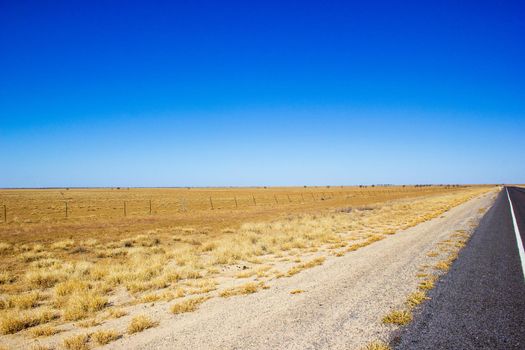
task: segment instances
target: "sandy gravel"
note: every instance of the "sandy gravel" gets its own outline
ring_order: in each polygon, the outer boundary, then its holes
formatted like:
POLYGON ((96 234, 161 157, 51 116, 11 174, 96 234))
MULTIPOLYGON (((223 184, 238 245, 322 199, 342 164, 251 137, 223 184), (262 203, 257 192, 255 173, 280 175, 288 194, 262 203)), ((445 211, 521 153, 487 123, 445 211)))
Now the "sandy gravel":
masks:
POLYGON ((490 207, 493 202, 495 191, 452 209, 441 217, 421 224, 341 257, 329 258, 323 265, 302 272, 292 277, 278 279, 269 283, 271 288, 248 296, 240 296, 228 298, 215 298, 203 304, 197 312, 175 315, 155 328, 131 337, 125 337, 109 345, 108 349, 357 349, 376 339, 386 339, 393 328, 381 324, 381 318, 392 309, 402 306, 408 294, 416 290, 418 282, 416 275, 420 266, 430 261, 426 254, 440 241, 458 229, 471 230, 473 221, 481 216, 479 209, 490 207), (305 290, 300 294, 289 294, 294 289, 305 290))

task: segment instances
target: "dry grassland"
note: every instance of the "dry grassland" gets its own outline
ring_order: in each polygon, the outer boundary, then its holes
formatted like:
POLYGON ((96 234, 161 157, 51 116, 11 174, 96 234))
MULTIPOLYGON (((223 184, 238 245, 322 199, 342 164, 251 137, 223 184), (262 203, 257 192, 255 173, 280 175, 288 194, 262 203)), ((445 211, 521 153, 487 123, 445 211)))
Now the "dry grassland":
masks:
MULTIPOLYGON (((277 278, 286 278, 323 263, 328 258, 342 256, 411 226, 438 216, 451 208, 487 191, 489 187, 470 187, 452 188, 428 187, 226 189, 201 189, 59 190, 23 190, 1 191, 0 196, 9 209, 7 223, 0 224, 0 260, 4 268, 0 274, 0 343, 22 345, 37 337, 43 346, 60 344, 67 349, 81 349, 110 342, 122 336, 127 337, 155 326, 158 321, 144 313, 143 304, 162 303, 167 313, 178 314, 195 311, 207 299, 217 297, 237 297, 268 288, 268 283, 277 278), (68 218, 59 217, 58 207, 63 199, 70 200, 68 218), (114 216, 116 203, 127 200, 126 217, 114 216), (144 214, 138 203, 148 203, 151 198, 154 204, 152 214, 144 214), (9 212, 17 208, 20 214, 9 219, 9 212), (79 335, 80 328, 88 328, 88 333, 79 335), (182 202, 186 208, 175 207, 182 202)), ((441 244, 440 249, 450 251, 462 242, 461 237, 441 244)), ((448 255, 436 268, 442 270, 454 260, 448 255)), ((416 304, 424 299, 423 295, 413 295, 411 303, 416 304)), ((432 287, 429 279, 422 282, 421 291, 432 287)))

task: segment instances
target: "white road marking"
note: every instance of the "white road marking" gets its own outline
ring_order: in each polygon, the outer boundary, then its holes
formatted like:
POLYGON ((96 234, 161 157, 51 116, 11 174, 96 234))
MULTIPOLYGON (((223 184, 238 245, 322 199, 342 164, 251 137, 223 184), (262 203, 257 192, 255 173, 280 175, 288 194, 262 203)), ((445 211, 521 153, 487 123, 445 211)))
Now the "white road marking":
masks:
POLYGON ((506 190, 510 206, 510 209, 512 217, 517 244, 521 262, 522 271, 524 275, 524 280, 525 278, 525 253, 523 244, 515 216, 511 199, 507 188, 506 189, 506 190))

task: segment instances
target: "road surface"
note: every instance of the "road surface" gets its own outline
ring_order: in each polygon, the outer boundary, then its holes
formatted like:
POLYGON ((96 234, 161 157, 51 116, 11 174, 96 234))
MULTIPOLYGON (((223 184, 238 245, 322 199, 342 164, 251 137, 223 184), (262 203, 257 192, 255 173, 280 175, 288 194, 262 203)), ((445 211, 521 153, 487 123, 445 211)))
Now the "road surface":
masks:
MULTIPOLYGON (((413 322, 403 330, 393 343, 395 349, 525 349, 525 281, 507 193, 505 188, 498 196, 494 205, 483 218, 468 244, 462 251, 448 274, 441 279, 429 294, 431 298, 416 314, 413 322)), ((522 240, 525 233, 525 189, 509 187, 508 191, 522 240)))

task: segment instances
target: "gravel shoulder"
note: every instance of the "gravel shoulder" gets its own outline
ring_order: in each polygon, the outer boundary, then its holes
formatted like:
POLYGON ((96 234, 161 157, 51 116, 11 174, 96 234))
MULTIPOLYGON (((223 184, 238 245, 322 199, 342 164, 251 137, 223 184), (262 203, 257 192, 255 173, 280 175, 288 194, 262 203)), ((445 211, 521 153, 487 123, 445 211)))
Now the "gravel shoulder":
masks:
POLYGON ((276 279, 267 284, 271 287, 251 295, 226 298, 215 298, 205 303, 194 313, 174 315, 167 321, 163 321, 159 327, 147 330, 131 338, 123 338, 107 346, 107 349, 239 349, 354 349, 359 348, 376 339, 388 340, 395 328, 381 324, 381 318, 390 311, 403 305, 407 295, 416 290, 419 281, 416 275, 420 266, 429 263, 428 253, 440 242, 458 230, 471 230, 482 215, 482 210, 491 206, 496 196, 494 191, 451 209, 440 217, 423 223, 341 257, 329 258, 323 265, 302 272, 292 277, 276 279), (290 294, 294 290, 304 290, 298 294, 290 294))

